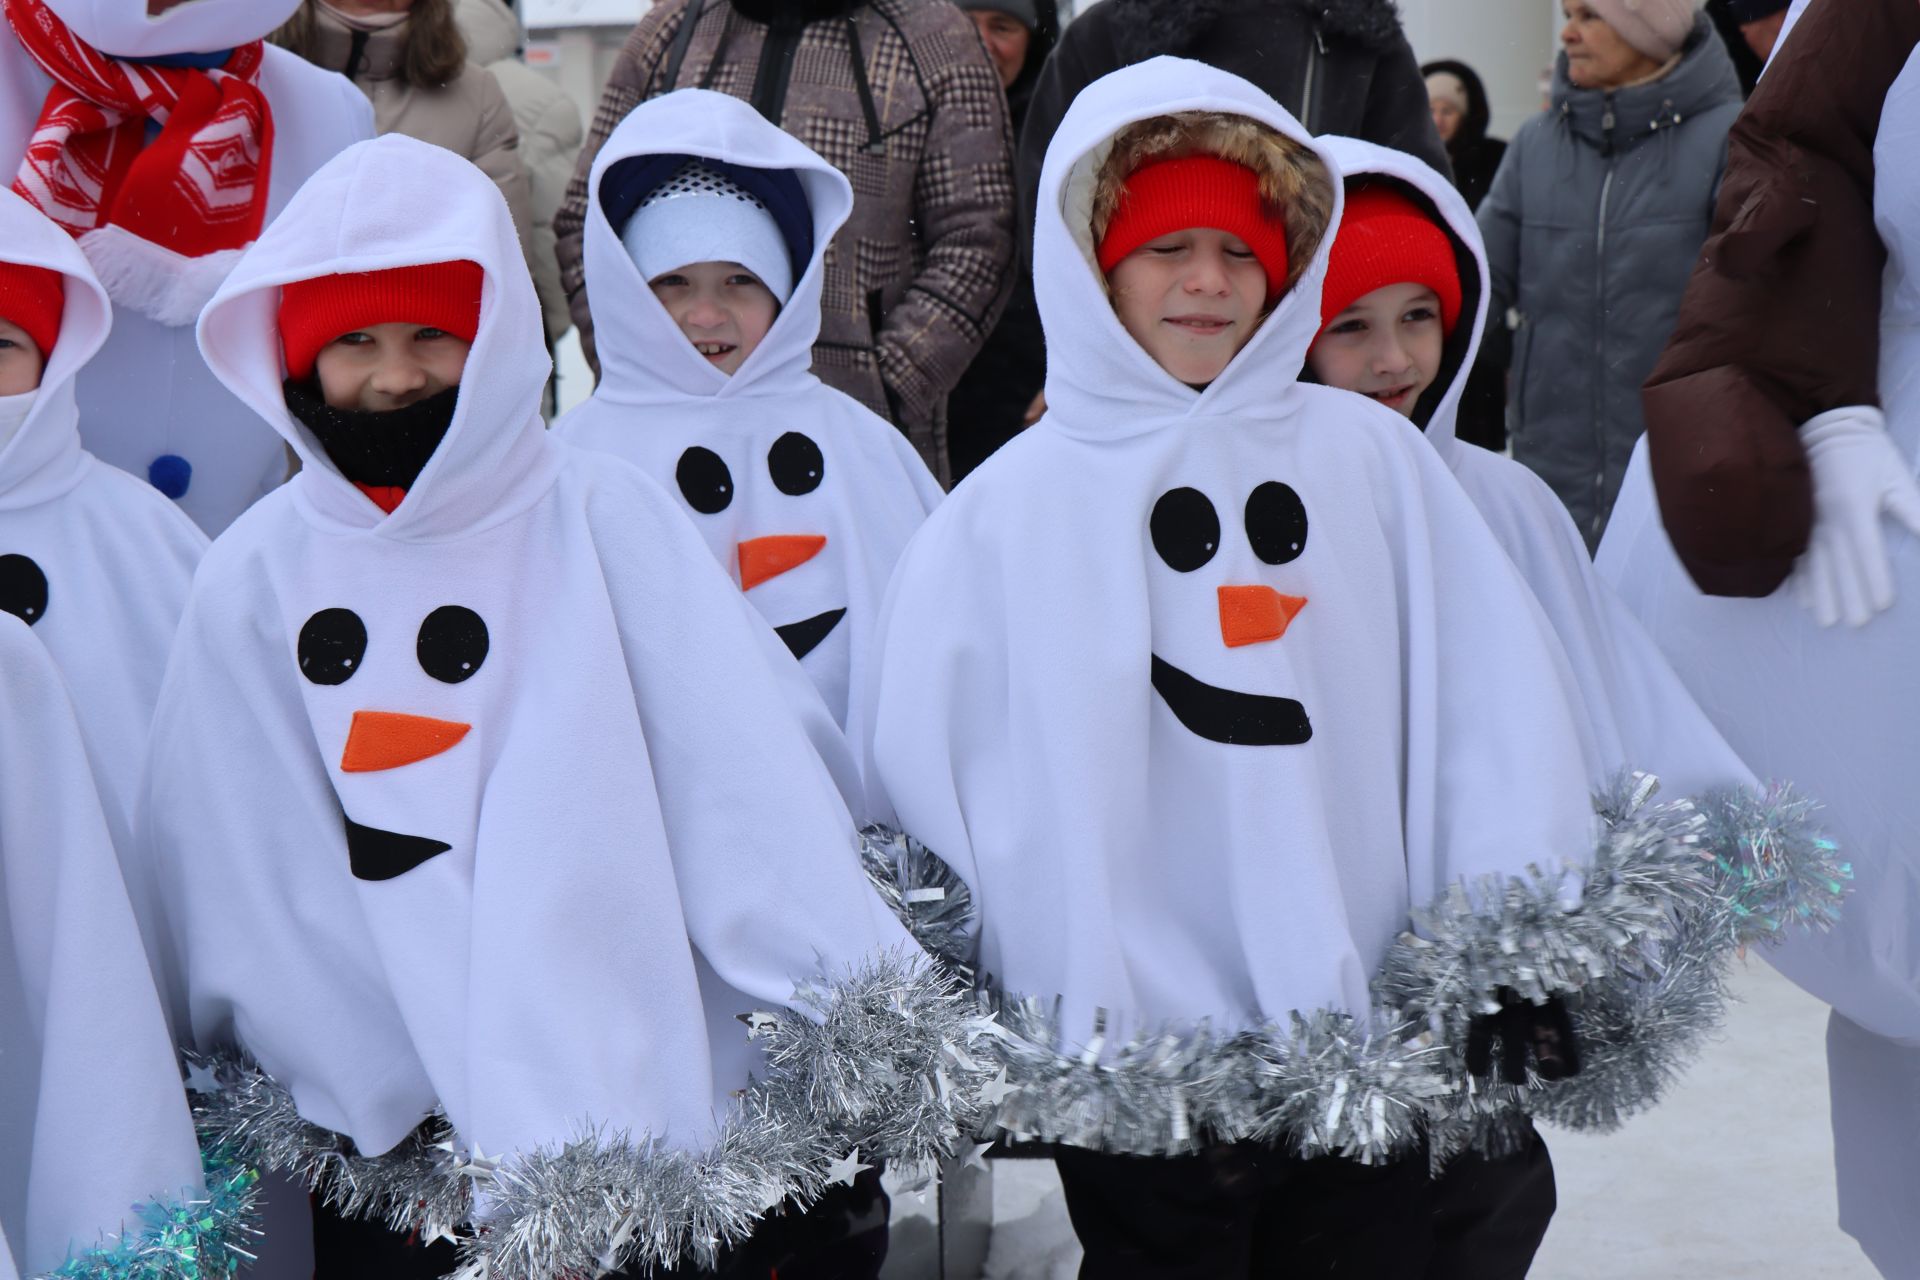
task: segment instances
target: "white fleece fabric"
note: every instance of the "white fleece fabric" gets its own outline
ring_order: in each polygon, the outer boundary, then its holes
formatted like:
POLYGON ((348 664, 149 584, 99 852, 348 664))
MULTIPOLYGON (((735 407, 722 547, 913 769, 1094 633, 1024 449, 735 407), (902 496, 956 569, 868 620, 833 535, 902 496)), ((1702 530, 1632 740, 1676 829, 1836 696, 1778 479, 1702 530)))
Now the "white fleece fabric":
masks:
POLYGON ((0 615, 0 1046, 0 1268, 37 1276, 141 1221, 134 1206, 159 1199, 185 1200, 201 1190, 200 1161, 174 1050, 66 688, 53 662, 21 621, 0 615))
POLYGON ((685 89, 639 105, 613 132, 591 168, 584 250, 603 374, 594 395, 554 425, 559 438, 634 461, 674 495, 735 582, 754 539, 796 535, 826 539, 811 558, 748 589, 747 597, 797 651, 835 610, 846 612, 799 660, 851 741, 861 741, 868 715, 862 696, 880 599, 903 547, 942 496, 938 483, 900 432, 842 393, 821 383, 811 371, 812 346, 818 334, 825 251, 852 208, 852 187, 831 165, 737 99, 709 91, 685 89), (701 357, 649 289, 605 215, 599 191, 607 171, 624 158, 662 153, 694 155, 799 175, 813 218, 813 256, 763 342, 730 378, 701 357), (732 494, 721 511, 695 509, 678 476, 693 450, 705 450, 723 463, 732 494), (821 474, 808 479, 810 464, 815 449, 821 474))
POLYGON ((0 447, 0 558, 21 557, 0 566, 0 610, 24 617, 68 680, 109 819, 124 845, 166 657, 206 539, 189 519, 150 486, 98 461, 83 449, 74 384, 105 343, 112 317, 107 297, 75 241, 11 191, 0 190, 0 261, 50 268, 64 277, 65 301, 60 334, 18 432, 0 447))
POLYGON ((636 468, 553 441, 537 413, 549 368, 537 301, 498 187, 453 153, 394 134, 350 149, 316 175, 248 253, 201 318, 199 336, 210 368, 302 457, 302 473, 239 520, 203 561, 161 696, 145 810, 188 986, 194 1037, 206 1046, 237 1039, 292 1094, 303 1116, 382 1154, 441 1104, 463 1141, 498 1156, 572 1138, 586 1120, 698 1146, 747 1075, 742 1012, 788 1003, 795 981, 909 941, 861 876, 848 811, 790 708, 802 676, 720 572, 673 502, 636 468), (388 516, 345 479, 284 405, 276 309, 284 282, 448 260, 475 260, 484 270, 481 315, 451 427, 402 503, 388 516))
POLYGON ((1485 326, 1491 292, 1483 242, 1471 211, 1452 183, 1413 156, 1368 142, 1344 137, 1323 137, 1321 141, 1349 180, 1364 175, 1388 178, 1411 188, 1434 207, 1451 239, 1473 264, 1478 278, 1461 282, 1473 308, 1460 317, 1472 336, 1459 362, 1441 373, 1448 383, 1423 432, 1447 464, 1533 592, 1565 652, 1575 687, 1573 699, 1581 711, 1582 740, 1595 786, 1603 785, 1625 767, 1644 770, 1661 778, 1663 800, 1693 795, 1711 787, 1756 785, 1754 777, 1703 712, 1644 629, 1595 570, 1575 524, 1552 490, 1530 468, 1456 438, 1457 413, 1485 326))
MULTIPOLYGON (((146 482, 156 458, 183 458, 192 470, 178 504, 210 536, 216 535, 253 501, 282 482, 288 469, 282 443, 216 381, 198 354, 191 325, 167 326, 130 309, 118 308, 101 356, 82 371, 77 383, 83 441, 96 456, 146 482)), ((275 218, 304 181, 342 148, 374 135, 370 103, 346 78, 321 70, 283 49, 269 46, 257 81, 272 111, 274 139, 269 177, 267 220, 275 218)), ((190 0, 155 18, 147 18, 145 0, 50 0, 49 7, 81 38, 102 51, 129 58, 220 50, 269 34, 298 6, 291 0, 190 0)), ((10 29, 0 22, 0 176, 16 171, 52 82, 20 45, 10 29)))
MULTIPOLYGON (((1920 700, 1920 542, 1890 518, 1881 521, 1895 586, 1895 604, 1863 626, 1820 627, 1787 587, 1762 600, 1709 597, 1698 591, 1673 552, 1662 525, 1643 440, 1636 450, 1596 563, 1648 629, 1712 720, 1759 772, 1791 778, 1825 803, 1820 819, 1854 869, 1854 883, 1840 921, 1825 933, 1793 932, 1764 954, 1770 963, 1837 1011, 1828 1042, 1841 1222, 1888 1276, 1910 1271, 1920 1239, 1911 1204, 1920 1179, 1920 953, 1914 942, 1920 906, 1920 791, 1913 782, 1920 700)), ((1920 52, 1910 58, 1885 99, 1875 141, 1874 206, 1876 227, 1889 255, 1883 283, 1879 391, 1889 437, 1910 464, 1920 457, 1920 179, 1910 159, 1920 142, 1920 52)))
POLYGON ((1158 366, 1121 326, 1104 295, 1087 229, 1093 178, 1117 131, 1138 120, 1187 109, 1243 114, 1313 147, 1287 112, 1246 81, 1198 63, 1161 57, 1099 79, 1074 102, 1049 148, 1038 197, 1036 293, 1048 339, 1047 416, 984 464, 932 515, 899 566, 882 620, 870 767, 903 824, 974 886, 982 917, 981 969, 1010 991, 1062 999, 1062 1036, 1084 1040, 1104 1008, 1109 1040, 1211 1020, 1216 1033, 1321 1007, 1366 1015, 1369 980, 1409 914, 1457 877, 1585 858, 1594 834, 1587 779, 1547 623, 1456 482, 1408 423, 1379 405, 1295 380, 1317 326, 1327 244, 1219 379, 1195 392, 1158 366), (1220 591, 1262 588, 1306 601, 1280 639, 1228 647, 1220 591), (1219 524, 1169 542, 1186 571, 1161 554, 1153 525, 1164 494, 1194 490, 1219 524), (1273 746, 1247 741, 1256 728, 1278 726, 1273 746), (1311 736, 1284 733, 1288 720, 1305 720, 1311 736))

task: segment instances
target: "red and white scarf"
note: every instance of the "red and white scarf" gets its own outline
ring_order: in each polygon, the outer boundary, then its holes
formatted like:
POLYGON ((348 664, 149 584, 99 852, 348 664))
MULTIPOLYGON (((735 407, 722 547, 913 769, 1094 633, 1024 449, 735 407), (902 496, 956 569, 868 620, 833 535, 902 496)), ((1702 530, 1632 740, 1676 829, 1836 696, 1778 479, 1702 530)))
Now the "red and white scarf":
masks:
POLYGON ((256 82, 265 51, 260 40, 236 47, 221 69, 172 67, 118 60, 85 44, 40 0, 0 0, 11 28, 38 65, 54 80, 12 186, 15 191, 77 238, 115 301, 173 326, 190 323, 264 223, 273 133, 271 110, 256 82), (160 127, 148 142, 149 121, 160 127))

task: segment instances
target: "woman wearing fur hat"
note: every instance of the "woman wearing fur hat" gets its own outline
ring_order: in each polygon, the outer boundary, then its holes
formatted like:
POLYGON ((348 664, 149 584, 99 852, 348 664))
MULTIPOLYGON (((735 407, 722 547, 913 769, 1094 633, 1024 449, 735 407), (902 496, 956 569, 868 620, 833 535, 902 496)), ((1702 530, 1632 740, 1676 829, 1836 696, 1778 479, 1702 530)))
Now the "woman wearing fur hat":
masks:
POLYGON ((1731 125, 1742 105, 1739 82, 1722 41, 1696 0, 1563 0, 1564 23, 1549 109, 1526 122, 1514 137, 1477 218, 1486 242, 1497 316, 1518 307, 1507 423, 1515 457, 1539 473, 1565 503, 1591 549, 1605 528, 1634 443, 1644 429, 1638 393, 1673 328, 1685 279, 1706 236, 1731 125))

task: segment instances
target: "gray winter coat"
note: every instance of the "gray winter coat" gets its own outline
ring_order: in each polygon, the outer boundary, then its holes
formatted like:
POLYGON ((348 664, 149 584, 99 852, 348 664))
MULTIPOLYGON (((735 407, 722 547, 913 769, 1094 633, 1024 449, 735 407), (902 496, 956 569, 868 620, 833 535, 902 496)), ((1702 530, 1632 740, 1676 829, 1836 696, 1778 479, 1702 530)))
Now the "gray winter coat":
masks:
POLYGON ((1551 106, 1519 129, 1477 214, 1492 268, 1494 316, 1517 307, 1508 424, 1514 456, 1542 476, 1566 504, 1591 548, 1599 542, 1636 441, 1644 429, 1640 392, 1673 328, 1686 282, 1709 229, 1731 125, 1743 106, 1737 73, 1709 18, 1700 15, 1678 65, 1657 81, 1608 92, 1573 87, 1564 53, 1557 59, 1551 106))

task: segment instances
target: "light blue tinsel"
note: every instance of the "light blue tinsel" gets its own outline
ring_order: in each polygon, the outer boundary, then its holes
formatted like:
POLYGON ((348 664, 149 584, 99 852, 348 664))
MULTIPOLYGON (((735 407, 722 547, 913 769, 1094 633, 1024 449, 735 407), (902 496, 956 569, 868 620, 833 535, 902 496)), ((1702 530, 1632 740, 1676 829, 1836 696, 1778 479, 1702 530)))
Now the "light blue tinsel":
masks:
POLYGON ((158 1201, 136 1206, 141 1222, 112 1242, 86 1250, 45 1275, 44 1280, 230 1280, 256 1259, 250 1248, 261 1236, 257 1198, 258 1171, 225 1158, 223 1153, 203 1153, 206 1194, 189 1199, 158 1201))

